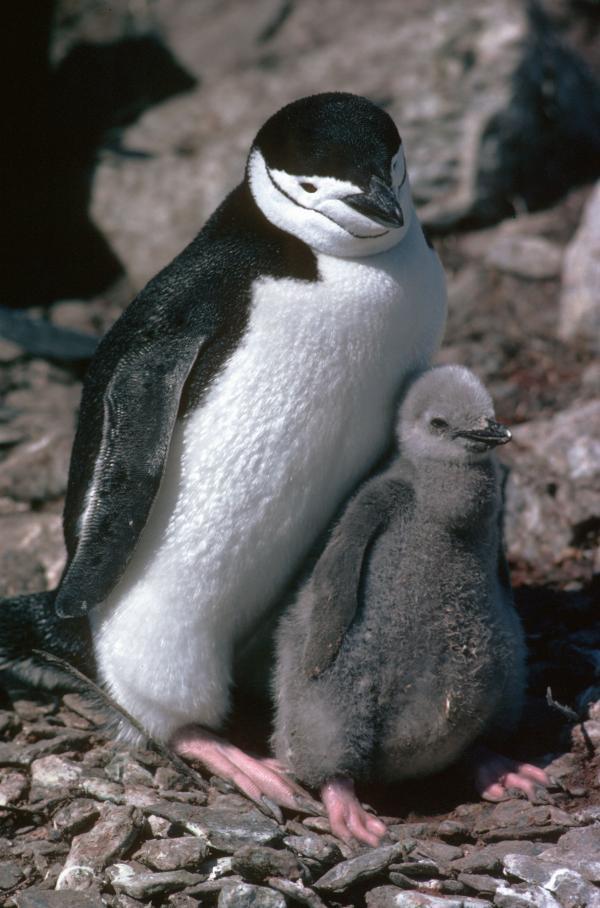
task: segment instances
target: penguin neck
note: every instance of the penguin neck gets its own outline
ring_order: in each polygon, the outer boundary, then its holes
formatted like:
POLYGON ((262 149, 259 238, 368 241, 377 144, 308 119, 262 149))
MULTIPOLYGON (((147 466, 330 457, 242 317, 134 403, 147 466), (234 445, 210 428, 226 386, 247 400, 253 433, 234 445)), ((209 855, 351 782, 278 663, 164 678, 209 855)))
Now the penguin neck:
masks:
POLYGON ((413 465, 413 485, 417 501, 422 511, 430 513, 439 525, 445 525, 452 528, 460 528, 475 527, 479 534, 487 520, 495 524, 500 496, 499 469, 495 458, 489 457, 483 460, 467 462, 453 462, 424 458, 419 461, 418 465, 413 465))

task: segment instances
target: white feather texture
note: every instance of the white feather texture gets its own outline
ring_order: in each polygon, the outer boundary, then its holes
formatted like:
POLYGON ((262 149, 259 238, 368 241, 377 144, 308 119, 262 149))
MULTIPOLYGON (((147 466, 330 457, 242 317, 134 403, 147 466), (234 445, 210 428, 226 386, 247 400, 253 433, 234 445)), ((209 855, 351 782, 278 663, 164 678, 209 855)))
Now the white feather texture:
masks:
POLYGON ((348 259, 318 255, 319 282, 263 279, 254 284, 250 321, 245 336, 198 409, 176 427, 164 480, 147 526, 124 577, 107 602, 93 613, 95 647, 100 674, 115 698, 157 738, 165 740, 186 722, 218 727, 228 711, 232 650, 278 597, 319 533, 324 529, 343 500, 383 452, 392 435, 395 401, 408 370, 427 363, 440 343, 445 319, 445 289, 441 265, 426 243, 414 216, 402 243, 378 255, 348 259))

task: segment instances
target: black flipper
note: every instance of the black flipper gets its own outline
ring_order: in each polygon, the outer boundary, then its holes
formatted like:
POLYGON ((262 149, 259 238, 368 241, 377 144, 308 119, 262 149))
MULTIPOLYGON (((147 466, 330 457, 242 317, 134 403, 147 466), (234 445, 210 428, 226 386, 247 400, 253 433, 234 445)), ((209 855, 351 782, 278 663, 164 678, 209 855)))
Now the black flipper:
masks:
POLYGON ((63 617, 83 615, 105 599, 122 575, 145 525, 161 481, 179 407, 183 387, 205 338, 185 335, 163 338, 136 349, 129 349, 116 366, 103 395, 101 440, 78 522, 76 547, 60 586, 55 603, 57 614, 63 617))
POLYGON ((377 478, 367 484, 348 505, 332 533, 324 551, 317 563, 310 580, 310 598, 312 610, 309 620, 309 633, 304 647, 303 660, 304 671, 309 677, 316 678, 333 662, 359 605, 359 588, 367 554, 372 543, 385 527, 390 513, 409 501, 410 495, 408 488, 393 480, 377 478))
POLYGON ((264 274, 317 281, 316 258, 304 244, 270 224, 257 208, 245 183, 231 194, 192 243, 141 292, 102 341, 86 375, 77 433, 74 443, 65 508, 64 529, 69 560, 56 597, 56 614, 66 617, 83 615, 106 598, 124 573, 146 522, 162 478, 177 415, 197 405, 243 336, 249 316, 253 281, 264 274))
POLYGON ((36 656, 34 649, 47 650, 91 674, 95 674, 95 669, 89 625, 86 619, 63 620, 56 615, 54 605, 56 590, 17 596, 0 601, 0 678, 24 683, 49 690, 62 689, 76 689, 71 676, 36 656))

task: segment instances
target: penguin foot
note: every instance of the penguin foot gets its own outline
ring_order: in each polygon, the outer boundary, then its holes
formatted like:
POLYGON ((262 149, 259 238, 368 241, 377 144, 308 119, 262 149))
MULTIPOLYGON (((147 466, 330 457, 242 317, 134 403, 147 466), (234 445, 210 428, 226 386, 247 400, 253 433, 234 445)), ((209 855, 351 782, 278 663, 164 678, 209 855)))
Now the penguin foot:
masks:
POLYGON ((478 746, 473 753, 471 763, 473 768, 475 787, 482 798, 491 801, 501 801, 507 797, 511 788, 524 793, 531 800, 536 800, 539 787, 547 788, 552 782, 542 769, 531 764, 513 760, 482 746, 478 746))
POLYGON ((387 830, 385 824, 362 807, 356 796, 353 781, 345 777, 334 777, 325 782, 321 789, 321 796, 327 811, 332 833, 346 843, 350 843, 354 840, 377 847, 387 830))
POLYGON ((180 756, 199 761, 207 770, 232 784, 262 810, 281 822, 281 815, 277 805, 306 813, 321 814, 322 808, 304 789, 286 775, 285 768, 276 760, 269 758, 255 758, 200 726, 188 725, 178 730, 170 741, 171 748, 180 756))

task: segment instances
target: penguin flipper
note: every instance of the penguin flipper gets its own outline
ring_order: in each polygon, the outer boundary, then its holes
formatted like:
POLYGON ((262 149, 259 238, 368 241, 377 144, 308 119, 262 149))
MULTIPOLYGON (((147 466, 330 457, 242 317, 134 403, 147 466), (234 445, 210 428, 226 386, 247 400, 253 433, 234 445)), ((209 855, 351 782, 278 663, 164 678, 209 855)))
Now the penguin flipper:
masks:
POLYGON ((309 600, 310 604, 309 629, 303 652, 303 668, 307 676, 316 678, 333 662, 358 608, 360 583, 372 543, 385 527, 391 511, 408 504, 410 496, 409 488, 395 480, 376 478, 365 485, 348 505, 332 533, 324 551, 317 562, 309 583, 309 600))
POLYGON ((161 481, 185 382, 207 337, 190 334, 186 336, 166 335, 160 339, 160 344, 143 344, 129 349, 116 364, 102 394, 100 407, 101 434, 92 473, 87 480, 82 509, 78 518, 75 545, 56 597, 56 613, 62 617, 82 616, 106 598, 123 574, 146 522, 161 481))

